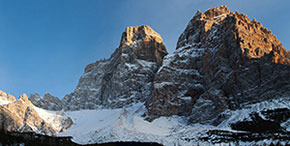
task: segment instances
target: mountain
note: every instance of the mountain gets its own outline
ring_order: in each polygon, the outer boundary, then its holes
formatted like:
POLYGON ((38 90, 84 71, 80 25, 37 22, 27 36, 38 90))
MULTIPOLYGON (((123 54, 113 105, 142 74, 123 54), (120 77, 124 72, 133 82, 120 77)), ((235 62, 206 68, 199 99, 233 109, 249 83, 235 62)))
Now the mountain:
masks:
POLYGON ((52 113, 48 111, 38 108, 33 105, 25 94, 21 95, 17 101, 14 97, 0 90, 0 125, 1 129, 0 130, 4 130, 10 132, 35 132, 41 134, 50 135, 54 135, 54 134, 65 130, 72 125, 72 120, 68 117, 64 115, 65 114, 60 112, 56 113, 52 113))
POLYGON ((109 59, 97 61, 97 62, 87 65, 85 72, 82 76, 75 91, 63 98, 62 100, 65 110, 93 109, 102 108, 119 108, 133 103, 142 102, 148 97, 150 90, 152 81, 156 72, 161 65, 163 58, 167 53, 166 49, 163 43, 161 36, 148 26, 144 25, 145 26, 129 27, 126 30, 122 35, 120 46, 116 50, 109 59))
POLYGON ((227 110, 236 110, 255 103, 285 97, 289 97, 290 93, 290 67, 289 52, 285 49, 277 38, 273 34, 254 19, 251 22, 247 16, 242 14, 230 12, 226 6, 222 6, 216 8, 210 9, 203 13, 198 11, 179 38, 177 44, 177 48, 175 52, 165 57, 162 65, 155 76, 153 83, 154 85, 149 99, 146 103, 150 120, 163 116, 179 115, 184 116, 190 116, 190 123, 197 123, 218 125, 229 116, 222 113, 227 110))
POLYGON ((91 144, 123 141, 124 142, 155 142, 166 145, 290 145, 290 54, 272 32, 264 27, 256 19, 250 20, 247 15, 231 12, 225 5, 207 10, 205 13, 199 11, 195 14, 178 39, 176 50, 169 55, 160 35, 147 25, 126 28, 119 46, 109 59, 100 60, 87 66, 75 90, 60 100, 47 93, 43 98, 37 94, 32 94, 29 99, 24 95, 17 100, 12 96, 0 91, 0 110, 3 129, 7 131, 30 132, 60 136, 72 136, 72 141, 81 144, 91 144))

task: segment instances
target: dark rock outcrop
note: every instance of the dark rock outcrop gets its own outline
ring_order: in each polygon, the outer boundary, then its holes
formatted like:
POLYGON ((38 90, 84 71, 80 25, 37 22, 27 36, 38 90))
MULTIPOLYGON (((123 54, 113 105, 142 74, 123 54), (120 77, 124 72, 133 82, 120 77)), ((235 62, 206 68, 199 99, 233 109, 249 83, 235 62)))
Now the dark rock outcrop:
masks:
POLYGON ((39 94, 35 93, 36 94, 31 94, 29 98, 32 103, 37 106, 44 109, 49 110, 57 111, 62 110, 62 105, 63 107, 61 100, 57 97, 55 97, 49 94, 50 93, 45 94, 42 98, 39 94))
POLYGON ((43 135, 32 133, 27 132, 25 133, 13 132, 1 131, 0 129, 0 145, 9 146, 16 146, 20 145, 27 146, 40 146, 38 145, 47 146, 96 146, 132 146, 136 145, 141 146, 161 146, 163 145, 157 143, 143 142, 114 142, 99 144, 89 144, 85 145, 83 144, 81 145, 76 143, 72 141, 72 137, 62 137, 58 136, 58 137, 43 135))

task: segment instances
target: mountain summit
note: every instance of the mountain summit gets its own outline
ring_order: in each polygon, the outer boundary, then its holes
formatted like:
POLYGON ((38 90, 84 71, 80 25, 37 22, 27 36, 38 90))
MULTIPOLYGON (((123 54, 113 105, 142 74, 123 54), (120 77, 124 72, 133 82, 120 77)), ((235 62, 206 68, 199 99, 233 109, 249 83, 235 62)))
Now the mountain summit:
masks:
POLYGON ((162 64, 163 57, 168 54, 167 52, 160 35, 148 26, 144 25, 143 26, 131 27, 126 28, 126 30, 122 35, 120 46, 115 51, 109 59, 97 61, 97 62, 90 64, 86 67, 85 72, 81 78, 77 87, 74 92, 64 97, 62 101, 65 109, 68 110, 89 109, 106 108, 114 108, 123 107, 130 104, 140 102, 144 102, 148 96, 150 91, 152 81, 157 70, 162 64))
POLYGON ((214 8, 208 10, 204 13, 198 11, 194 17, 190 22, 186 28, 184 32, 179 38, 177 49, 187 44, 197 43, 208 44, 204 47, 213 47, 209 45, 212 45, 229 43, 227 39, 232 38, 236 44, 230 43, 237 46, 231 46, 232 50, 228 50, 229 52, 234 51, 241 51, 241 53, 246 55, 249 58, 259 58, 273 51, 274 55, 272 59, 274 63, 290 64, 289 55, 289 51, 286 51, 281 43, 271 31, 266 28, 262 26, 262 24, 254 19, 250 21, 247 15, 231 12, 229 10, 226 6, 222 6, 214 8), (212 37, 220 34, 223 35, 229 35, 229 38, 224 38, 228 36, 225 36, 221 41, 225 42, 215 42, 216 40, 212 37), (209 43, 205 42, 209 40, 209 43), (208 39, 212 38, 212 40, 208 39))
POLYGON ((151 62, 156 62, 159 66, 163 64, 162 63, 163 58, 167 53, 166 49, 163 43, 161 36, 150 27, 146 25, 141 25, 143 26, 131 27, 127 27, 126 30, 122 35, 121 43, 119 48, 135 47, 132 51, 133 51, 137 58, 140 59, 151 62))
POLYGON ((119 47, 114 52, 109 59, 100 60, 86 66, 84 71, 75 90, 60 100, 46 93, 43 98, 36 94, 32 94, 29 100, 25 94, 18 101, 12 96, 0 91, 0 125, 5 131, 33 132, 45 134, 56 134, 60 136, 71 136, 75 142, 83 144, 119 141, 157 142, 166 145, 221 145, 225 144, 234 145, 290 145, 290 54, 272 32, 255 19, 251 20, 246 15, 230 11, 225 5, 202 12, 198 11, 193 17, 178 40, 176 49, 172 54, 168 54, 160 35, 147 25, 126 28, 122 35, 119 47))
POLYGON ((162 65, 155 76, 153 88, 150 97, 147 101, 148 115, 151 120, 162 116, 181 115, 190 117, 190 123, 200 123, 217 125, 228 117, 223 113, 227 110, 235 110, 243 108, 247 105, 272 99, 284 97, 289 97, 290 82, 289 69, 289 51, 286 51, 278 39, 267 29, 263 27, 261 23, 255 20, 250 21, 248 16, 242 14, 230 12, 226 6, 220 6, 206 11, 205 13, 198 11, 189 23, 185 30, 178 39, 177 48, 175 52, 165 57, 162 65))

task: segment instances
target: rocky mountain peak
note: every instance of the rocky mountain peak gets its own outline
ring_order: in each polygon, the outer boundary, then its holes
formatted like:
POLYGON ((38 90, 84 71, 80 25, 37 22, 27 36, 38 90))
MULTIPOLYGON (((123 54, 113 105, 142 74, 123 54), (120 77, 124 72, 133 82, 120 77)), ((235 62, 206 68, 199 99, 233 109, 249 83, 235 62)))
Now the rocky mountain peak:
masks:
POLYGON ((231 13, 230 12, 230 10, 226 7, 228 6, 223 5, 221 6, 209 9, 205 12, 204 11, 204 15, 208 18, 212 18, 222 15, 231 13))
POLYGON ((225 119, 217 116, 228 109, 234 110, 242 107, 244 103, 252 103, 282 97, 289 97, 289 82, 289 68, 290 58, 289 53, 271 31, 264 27, 255 19, 251 21, 248 16, 237 12, 230 12, 224 5, 216 8, 210 9, 203 13, 198 11, 190 21, 186 28, 179 38, 177 44, 176 52, 165 57, 162 65, 155 76, 154 81, 154 85, 150 97, 146 102, 150 120, 158 117, 176 115, 191 116, 191 123, 197 123, 216 124, 225 119), (255 88, 255 92, 250 91, 255 88))
POLYGON ((57 97, 50 95, 52 94, 46 93, 42 98, 39 94, 35 93, 36 94, 31 94, 29 98, 32 103, 37 106, 44 109, 56 111, 61 110, 63 105, 62 104, 61 100, 57 97))
POLYGON ((140 25, 142 26, 128 27, 126 28, 125 32, 123 32, 121 40, 120 47, 124 46, 122 45, 128 46, 133 45, 137 42, 135 41, 146 41, 144 42, 154 41, 159 43, 163 43, 163 41, 160 35, 161 34, 159 34, 153 30, 150 26, 146 25, 140 25))
POLYGON ((37 93, 33 93, 35 94, 30 94, 29 98, 32 103, 38 106, 39 106, 40 103, 38 103, 41 99, 42 101, 42 97, 37 93))
POLYGON ((15 97, 0 90, 0 98, 2 98, 3 100, 12 101, 10 102, 16 101, 15 97))
POLYGON ((29 100, 27 95, 26 94, 22 94, 19 98, 19 101, 23 101, 25 103, 30 104, 31 103, 30 100, 29 100))
POLYGON ((88 65, 85 70, 85 72, 81 78, 75 91, 62 99, 64 107, 67 110, 87 109, 106 108, 116 108, 125 106, 133 103, 145 101, 150 91, 149 92, 154 75, 162 64, 163 58, 168 54, 162 40, 161 36, 150 27, 146 25, 131 27, 127 27, 125 31, 122 35, 120 46, 114 52, 109 59, 102 60, 88 65))
POLYGON ((271 60, 276 63, 286 64, 290 64, 289 56, 289 52, 285 49, 281 43, 271 31, 264 27, 256 19, 250 20, 247 15, 241 14, 237 12, 232 12, 225 6, 221 6, 211 9, 210 9, 203 13, 199 11, 196 14, 190 22, 183 33, 180 37, 177 46, 179 48, 190 45, 199 45, 198 48, 213 48, 217 45, 226 45, 222 48, 229 48, 227 49, 219 49, 219 51, 223 51, 225 55, 227 51, 228 52, 235 52, 236 55, 241 56, 243 55, 250 59, 253 58, 260 58, 266 54, 269 54, 272 50, 274 55, 271 60), (230 38, 233 42, 231 43, 224 40, 230 41, 230 38), (232 45, 232 47, 228 47, 228 45, 232 45))
POLYGON ((51 100, 60 99, 56 97, 51 95, 50 93, 46 93, 43 98, 46 100, 51 100))
MULTIPOLYGON (((156 62, 159 66, 163 63, 162 62, 163 57, 167 54, 166 48, 163 43, 163 41, 160 35, 156 32, 149 26, 145 25, 141 25, 143 26, 127 27, 125 31, 126 32, 123 32, 120 45, 119 47, 113 55, 116 54, 126 54, 130 53, 131 58, 134 57, 134 58, 143 60, 151 62, 156 62)), ((128 58, 126 56, 123 59, 127 60, 128 58)), ((124 57, 124 55, 122 56, 120 57, 124 57)))

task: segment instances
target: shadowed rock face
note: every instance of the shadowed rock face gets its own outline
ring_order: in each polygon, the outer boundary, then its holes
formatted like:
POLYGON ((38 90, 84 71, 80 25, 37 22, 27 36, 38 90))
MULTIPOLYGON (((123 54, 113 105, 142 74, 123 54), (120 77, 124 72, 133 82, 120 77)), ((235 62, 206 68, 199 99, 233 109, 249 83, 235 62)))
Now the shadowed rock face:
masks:
POLYGON ((98 61, 87 66, 85 72, 81 78, 77 87, 74 92, 65 96, 62 100, 65 110, 91 109, 95 109, 99 107, 112 108, 123 107, 132 103, 145 101, 149 94, 151 86, 151 82, 153 79, 155 73, 162 64, 163 57, 168 54, 160 36, 160 35, 148 26, 138 26, 136 27, 128 27, 124 33, 123 33, 120 45, 109 59, 98 61))
POLYGON ((41 97, 39 94, 35 93, 36 94, 31 94, 29 98, 32 103, 37 106, 44 109, 49 110, 57 111, 62 110, 63 105, 62 104, 61 100, 57 97, 55 97, 51 95, 48 93, 43 96, 45 97, 41 97))
POLYGON ((151 120, 161 116, 181 115, 191 117, 190 123, 199 123, 212 124, 216 125, 226 118, 219 114, 227 109, 235 110, 243 107, 244 105, 281 97, 290 97, 290 70, 289 51, 286 51, 278 39, 268 30, 255 20, 250 21, 246 15, 231 12, 224 6, 210 9, 204 13, 198 11, 179 38, 177 45, 177 50, 172 54, 165 57, 162 65, 155 76, 152 91, 149 98, 146 103, 148 111, 148 118, 151 120))

